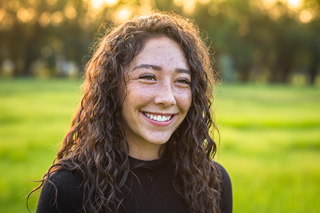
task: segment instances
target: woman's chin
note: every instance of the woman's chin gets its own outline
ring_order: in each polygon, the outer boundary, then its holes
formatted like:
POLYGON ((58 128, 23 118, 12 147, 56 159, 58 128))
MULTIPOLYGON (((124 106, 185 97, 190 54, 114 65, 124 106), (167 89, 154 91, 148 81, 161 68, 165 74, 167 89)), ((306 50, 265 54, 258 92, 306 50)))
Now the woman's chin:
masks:
POLYGON ((167 134, 162 132, 162 133, 151 135, 147 136, 145 139, 145 141, 151 144, 158 145, 162 145, 167 143, 171 137, 172 134, 167 134))

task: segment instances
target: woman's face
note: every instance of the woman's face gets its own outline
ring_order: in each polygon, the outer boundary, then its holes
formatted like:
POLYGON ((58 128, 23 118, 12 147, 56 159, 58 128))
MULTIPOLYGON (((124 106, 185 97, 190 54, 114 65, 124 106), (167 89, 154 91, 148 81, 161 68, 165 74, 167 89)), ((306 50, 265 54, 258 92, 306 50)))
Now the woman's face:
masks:
POLYGON ((178 44, 174 41, 166 37, 151 38, 146 42, 144 47, 138 55, 134 59, 128 68, 126 76, 127 86, 126 95, 123 103, 122 112, 125 124, 125 134, 129 147, 129 155, 136 158, 150 160, 158 158, 155 153, 158 153, 160 146, 166 143, 185 118, 190 106, 192 97, 190 85, 191 79, 189 67, 185 57, 178 44))

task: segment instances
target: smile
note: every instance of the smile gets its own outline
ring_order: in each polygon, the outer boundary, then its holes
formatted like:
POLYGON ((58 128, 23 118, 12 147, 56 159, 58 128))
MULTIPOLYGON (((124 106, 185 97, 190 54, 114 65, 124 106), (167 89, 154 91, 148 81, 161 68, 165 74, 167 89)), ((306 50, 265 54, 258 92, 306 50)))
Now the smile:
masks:
POLYGON ((168 116, 157 115, 143 112, 144 115, 149 118, 155 121, 163 122, 168 121, 172 118, 172 115, 168 116))

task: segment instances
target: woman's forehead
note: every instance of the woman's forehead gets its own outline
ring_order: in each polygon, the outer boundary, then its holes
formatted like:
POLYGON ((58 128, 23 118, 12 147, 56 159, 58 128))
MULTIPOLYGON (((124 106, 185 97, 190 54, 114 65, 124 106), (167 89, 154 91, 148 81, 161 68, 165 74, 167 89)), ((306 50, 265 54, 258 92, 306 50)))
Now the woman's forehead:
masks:
POLYGON ((185 69, 189 69, 189 66, 183 52, 182 51, 180 46, 176 42, 171 39, 167 37, 158 37, 152 38, 147 40, 144 46, 137 56, 133 60, 130 67, 131 69, 142 64, 149 64, 161 67, 185 69))

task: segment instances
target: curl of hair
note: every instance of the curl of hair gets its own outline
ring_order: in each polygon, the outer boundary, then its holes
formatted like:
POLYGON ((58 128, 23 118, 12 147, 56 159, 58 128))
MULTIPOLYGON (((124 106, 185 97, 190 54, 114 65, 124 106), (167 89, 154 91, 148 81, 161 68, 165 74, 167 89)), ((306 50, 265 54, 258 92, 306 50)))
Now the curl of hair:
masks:
POLYGON ((42 179, 40 185, 28 195, 41 188, 45 181, 49 180, 51 176, 55 171, 63 168, 72 171, 76 171, 83 176, 83 212, 117 212, 122 204, 123 200, 122 191, 130 170, 128 155, 128 145, 125 139, 123 126, 121 122, 122 116, 122 104, 120 86, 121 82, 125 82, 125 69, 142 49, 146 41, 151 38, 163 36, 170 38, 179 44, 188 62, 191 73, 191 80, 192 103, 185 119, 166 144, 164 150, 176 164, 174 182, 176 190, 185 200, 189 204, 191 212, 219 212, 219 190, 214 190, 214 185, 220 186, 219 181, 219 175, 212 161, 217 149, 216 144, 212 138, 211 131, 217 129, 212 118, 213 114, 210 108, 211 104, 212 86, 215 73, 211 65, 208 48, 200 38, 199 31, 190 21, 172 14, 154 13, 149 16, 136 17, 114 29, 102 38, 93 56, 86 66, 86 77, 83 87, 84 93, 80 104, 54 162, 42 179))

